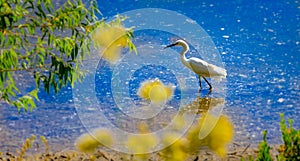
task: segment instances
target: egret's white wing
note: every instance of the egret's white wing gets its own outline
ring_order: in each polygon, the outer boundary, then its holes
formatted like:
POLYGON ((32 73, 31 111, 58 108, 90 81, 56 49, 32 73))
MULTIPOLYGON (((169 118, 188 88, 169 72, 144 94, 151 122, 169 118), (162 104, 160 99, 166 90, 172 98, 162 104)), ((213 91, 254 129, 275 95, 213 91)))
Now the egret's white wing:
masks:
POLYGON ((188 61, 191 67, 191 68, 196 74, 201 75, 207 77, 209 77, 208 63, 198 58, 193 57, 188 60, 190 61, 188 61))
POLYGON ((225 69, 222 68, 206 62, 198 58, 193 57, 189 59, 189 63, 191 67, 194 72, 205 77, 216 77, 225 78, 227 74, 225 69))
POLYGON ((226 78, 227 74, 226 70, 220 67, 216 66, 212 64, 209 64, 208 67, 209 72, 210 72, 211 77, 215 77, 226 78))

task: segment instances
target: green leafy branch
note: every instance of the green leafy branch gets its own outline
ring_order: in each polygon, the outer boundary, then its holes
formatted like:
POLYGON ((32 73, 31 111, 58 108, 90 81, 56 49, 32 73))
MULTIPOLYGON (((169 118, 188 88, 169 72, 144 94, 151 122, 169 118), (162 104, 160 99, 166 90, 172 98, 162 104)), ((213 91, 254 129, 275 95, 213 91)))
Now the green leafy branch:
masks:
POLYGON ((286 123, 286 119, 285 119, 283 114, 280 114, 281 121, 280 122, 280 128, 282 135, 282 139, 284 144, 280 146, 279 150, 279 155, 277 156, 277 160, 284 161, 289 160, 293 161, 300 160, 300 130, 297 130, 293 128, 293 121, 292 119, 288 119, 289 127, 287 127, 286 123))
POLYGON ((267 132, 267 130, 265 130, 262 132, 263 136, 263 140, 264 141, 260 142, 259 146, 259 150, 258 155, 256 161, 271 161, 273 160, 270 153, 270 147, 267 142, 266 138, 267 132))
MULTIPOLYGON (((284 114, 280 113, 280 129, 282 136, 282 140, 283 142, 278 149, 278 155, 276 155, 276 160, 278 161, 296 161, 300 160, 300 132, 299 128, 298 130, 293 128, 293 120, 288 118, 289 128, 286 124, 286 119, 284 118, 284 114)), ((263 141, 261 141, 258 148, 258 152, 257 156, 255 160, 258 161, 270 161, 274 160, 271 155, 270 150, 271 149, 267 142, 266 136, 267 134, 267 130, 263 131, 263 141)), ((252 155, 250 155, 248 159, 248 160, 252 161, 254 160, 252 155)), ((245 161, 245 158, 241 158, 241 161, 245 161)))
MULTIPOLYGON (((75 82, 82 80, 84 73, 80 68, 80 63, 86 54, 90 54, 90 46, 92 42, 90 35, 98 26, 106 23, 102 20, 98 20, 96 15, 100 13, 95 0, 91 0, 88 4, 84 4, 81 0, 69 0, 56 10, 51 0, 2 0, 0 3, 0 101, 5 102, 20 109, 24 108, 25 111, 31 110, 36 107, 35 100, 38 100, 38 91, 41 85, 43 85, 44 90, 49 93, 52 87, 55 92, 59 92, 63 87, 69 84, 73 86, 75 82), (20 96, 21 90, 16 86, 15 79, 18 71, 28 72, 35 81, 35 89, 20 96)), ((133 45, 129 46, 134 49, 133 45)))

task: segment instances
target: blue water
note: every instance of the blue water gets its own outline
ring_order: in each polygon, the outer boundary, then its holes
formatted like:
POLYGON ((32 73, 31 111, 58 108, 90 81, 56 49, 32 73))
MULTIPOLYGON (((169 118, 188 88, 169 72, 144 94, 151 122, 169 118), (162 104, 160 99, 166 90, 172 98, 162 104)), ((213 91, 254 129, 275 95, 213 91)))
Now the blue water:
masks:
MULTIPOLYGON (((300 39, 300 3, 296 1, 276 1, 268 2, 256 0, 252 1, 210 1, 200 2, 195 0, 183 1, 176 0, 162 1, 155 0, 149 1, 140 0, 130 1, 120 0, 118 1, 99 1, 99 8, 105 18, 110 18, 119 13, 142 8, 161 8, 175 11, 196 21, 209 35, 220 53, 228 74, 226 83, 227 89, 225 98, 226 102, 224 111, 232 120, 235 125, 236 137, 237 142, 245 142, 256 143, 261 140, 261 130, 268 129, 268 140, 272 143, 280 143, 279 120, 279 113, 284 113, 286 117, 294 119, 294 127, 300 128, 300 39)), ((31 134, 44 135, 54 144, 64 143, 64 148, 72 146, 74 139, 86 130, 80 121, 73 102, 71 87, 66 87, 60 93, 48 95, 41 91, 39 95, 41 101, 37 103, 38 108, 28 113, 22 112, 18 114, 16 109, 1 103, 0 122, 0 136, 6 141, 0 143, 0 149, 13 148, 31 134)), ((109 67, 99 63, 102 68, 98 68, 95 81, 99 83, 95 88, 98 100, 107 103, 107 106, 114 106, 110 85, 111 72, 109 67)), ((140 75, 140 79, 133 79, 129 84, 131 91, 130 95, 134 101, 138 99, 134 92, 142 80, 159 74, 160 69, 166 74, 160 77, 162 81, 169 80, 176 85, 175 74, 160 66, 147 66, 137 71, 135 78, 140 75), (149 74, 139 75, 139 73, 146 73, 142 70, 147 70, 149 74)), ((150 40, 156 41, 160 44, 166 44, 170 43, 167 39, 169 35, 158 32, 140 31, 137 35, 135 42, 144 37, 146 42, 150 40)), ((32 88, 32 83, 22 84, 27 77, 20 74, 19 81, 26 91, 32 88)), ((116 110, 109 110, 107 115, 115 115, 116 110)), ((178 93, 176 98, 181 96, 178 93)), ((150 19, 155 17, 146 17, 150 19)))

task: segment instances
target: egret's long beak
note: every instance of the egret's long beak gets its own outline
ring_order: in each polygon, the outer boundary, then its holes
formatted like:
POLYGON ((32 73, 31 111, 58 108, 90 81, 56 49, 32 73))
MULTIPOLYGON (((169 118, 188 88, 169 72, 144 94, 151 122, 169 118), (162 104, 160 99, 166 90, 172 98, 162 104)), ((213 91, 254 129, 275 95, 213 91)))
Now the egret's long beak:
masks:
POLYGON ((165 49, 176 45, 176 43, 172 44, 171 44, 163 48, 165 49))

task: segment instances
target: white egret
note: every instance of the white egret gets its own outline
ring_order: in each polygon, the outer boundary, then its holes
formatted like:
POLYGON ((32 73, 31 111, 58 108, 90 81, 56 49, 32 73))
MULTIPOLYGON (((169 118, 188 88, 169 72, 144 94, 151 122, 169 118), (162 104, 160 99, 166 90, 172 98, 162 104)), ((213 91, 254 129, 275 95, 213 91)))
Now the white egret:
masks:
POLYGON ((181 62, 187 67, 197 74, 199 78, 199 81, 200 89, 202 89, 201 80, 202 77, 209 86, 210 91, 212 90, 212 86, 211 85, 206 78, 206 77, 222 79, 222 78, 226 78, 227 73, 225 69, 222 68, 212 64, 205 62, 205 61, 195 57, 188 58, 187 59, 185 55, 189 50, 189 46, 185 41, 181 40, 177 40, 176 42, 165 47, 166 48, 174 46, 181 46, 184 48, 183 49, 180 54, 181 62))

